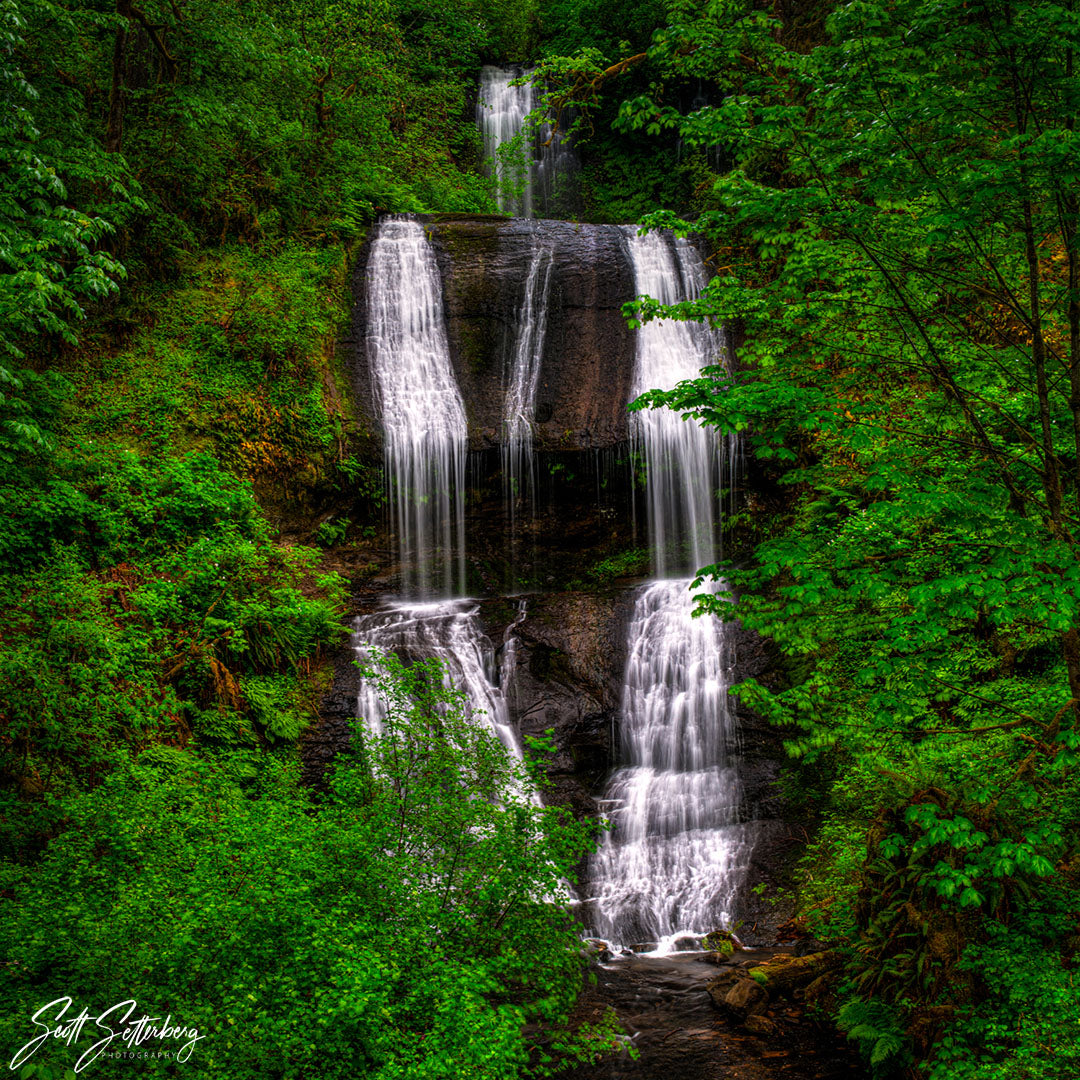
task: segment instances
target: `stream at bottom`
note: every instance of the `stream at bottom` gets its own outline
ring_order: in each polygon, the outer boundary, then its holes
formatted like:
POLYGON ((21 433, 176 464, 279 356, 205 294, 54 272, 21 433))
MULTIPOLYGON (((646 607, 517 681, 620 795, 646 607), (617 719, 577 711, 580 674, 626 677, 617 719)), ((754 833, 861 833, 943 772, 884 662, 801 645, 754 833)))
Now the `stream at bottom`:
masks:
POLYGON ((596 1022, 612 1007, 627 1035, 627 1046, 637 1050, 636 1060, 626 1051, 588 1067, 578 1067, 560 1075, 565 1080, 865 1080, 867 1072, 829 1023, 818 1024, 799 1001, 776 1000, 762 1013, 764 1034, 751 1034, 736 1019, 717 1008, 707 988, 721 978, 790 950, 783 948, 765 948, 736 953, 730 963, 719 966, 705 961, 700 954, 675 954, 664 957, 637 956, 595 966, 596 984, 587 990, 577 1012, 581 1023, 596 1022))

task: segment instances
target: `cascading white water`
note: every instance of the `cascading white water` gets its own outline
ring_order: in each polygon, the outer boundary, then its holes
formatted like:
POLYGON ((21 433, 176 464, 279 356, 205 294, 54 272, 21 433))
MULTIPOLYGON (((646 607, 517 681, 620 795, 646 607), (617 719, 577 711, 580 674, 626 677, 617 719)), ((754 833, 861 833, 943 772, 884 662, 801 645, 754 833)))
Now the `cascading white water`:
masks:
POLYGON ((504 68, 485 66, 481 72, 477 111, 477 119, 483 138, 485 159, 491 161, 497 183, 496 200, 500 211, 523 217, 532 217, 535 209, 550 211, 559 195, 559 185, 576 165, 575 157, 561 131, 553 134, 551 123, 542 122, 534 129, 526 129, 526 117, 537 105, 535 87, 526 79, 532 72, 521 68, 504 68), (498 150, 520 136, 519 151, 498 150), (526 83, 515 86, 510 84, 524 78, 526 83))
MULTIPOLYGON (((590 866, 592 925, 597 934, 615 942, 650 941, 667 948, 678 936, 708 932, 726 921, 750 855, 747 833, 738 823, 741 790, 737 771, 727 763, 738 734, 728 700, 732 660, 724 625, 713 617, 693 618, 692 578, 665 576, 671 572, 685 574, 715 561, 716 485, 720 473, 718 445, 712 433, 666 409, 636 413, 636 437, 646 460, 648 521, 655 568, 660 579, 639 589, 630 625, 622 707, 620 766, 610 781, 603 807, 612 824, 590 866)), ((638 331, 633 395, 697 377, 702 366, 719 362, 720 336, 685 322, 651 321, 638 331)), ((696 296, 704 284, 704 270, 693 248, 658 232, 641 236, 626 230, 637 291, 669 304, 696 296)))
MULTIPOLYGON (((401 602, 390 604, 373 614, 359 617, 353 623, 353 642, 361 667, 377 666, 377 655, 392 652, 411 659, 437 659, 443 664, 445 689, 463 692, 467 706, 520 761, 521 751, 509 714, 506 691, 513 672, 516 641, 513 632, 525 615, 525 601, 520 602, 517 619, 508 627, 504 637, 502 662, 478 621, 479 606, 470 599, 423 603, 401 602)), ((359 716, 371 730, 379 732, 386 715, 384 701, 376 679, 362 678, 357 705, 359 716)))
POLYGON ((533 86, 528 82, 515 87, 509 84, 528 73, 518 70, 486 66, 481 71, 477 116, 483 138, 485 159, 492 162, 497 185, 496 200, 500 211, 524 217, 532 217, 533 184, 532 133, 524 132, 526 115, 533 110, 533 86), (498 150, 520 136, 520 155, 498 150))
MULTIPOLYGON (((477 603, 466 598, 424 602, 437 591, 450 595, 464 587, 464 475, 467 433, 464 405, 452 371, 443 309, 441 283, 433 250, 419 222, 393 217, 380 223, 371 247, 367 271, 368 351, 374 388, 384 430, 387 468, 393 490, 393 521, 399 545, 403 599, 355 621, 353 643, 362 664, 375 662, 378 654, 392 652, 411 659, 436 658, 443 664, 445 687, 463 693, 465 702, 518 757, 521 753, 509 716, 504 688, 513 671, 516 641, 512 632, 524 616, 524 601, 503 640, 503 664, 496 664, 496 651, 480 626, 477 603)), ((365 678, 358 694, 357 713, 376 732, 387 716, 377 679, 365 678)), ((519 392, 523 402, 534 390, 523 384, 519 392)))
POLYGON ((727 917, 748 853, 743 830, 737 826, 741 789, 736 771, 725 761, 737 734, 727 697, 731 666, 722 626, 713 618, 691 618, 692 602, 686 579, 659 580, 639 589, 630 626, 622 708, 621 753, 625 765, 616 771, 605 794, 604 808, 613 825, 589 867, 595 905, 591 921, 598 936, 621 943, 670 940, 683 934, 707 932, 718 927, 727 917))
MULTIPOLYGON (((716 437, 697 423, 685 421, 673 409, 648 409, 633 414, 633 431, 638 450, 644 454, 647 471, 647 517, 655 574, 661 578, 673 572, 694 572, 714 559, 718 479, 720 458, 716 437)), ((698 377, 702 367, 716 362, 716 335, 690 322, 652 320, 638 329, 632 395, 636 397, 650 389, 670 389, 680 382, 698 377)), ((625 229, 633 268, 636 293, 670 304, 696 296, 705 282, 700 260, 690 244, 676 245, 668 235, 654 231, 638 237, 636 226, 625 229)))
POLYGON ((392 526, 397 534, 403 594, 412 597, 448 596, 464 590, 464 477, 467 431, 464 406, 451 365, 444 318, 441 284, 433 250, 419 221, 393 217, 380 223, 371 247, 367 271, 368 351, 376 399, 384 429, 386 466, 391 489, 392 526))
POLYGON ((554 253, 539 233, 533 232, 532 251, 513 350, 509 358, 503 425, 502 464, 504 486, 512 532, 519 498, 533 502, 536 488, 534 471, 533 434, 536 395, 547 327, 547 312, 554 253))
MULTIPOLYGON (((368 662, 372 652, 394 652, 415 659, 435 658, 443 663, 448 686, 464 691, 468 701, 505 745, 516 750, 516 738, 509 720, 505 696, 499 684, 499 669, 494 648, 479 624, 477 603, 468 599, 426 603, 395 602, 373 614, 359 617, 354 621, 355 645, 362 665, 368 662)), ((359 699, 360 716, 376 730, 384 718, 384 706, 373 683, 364 679, 359 699)))

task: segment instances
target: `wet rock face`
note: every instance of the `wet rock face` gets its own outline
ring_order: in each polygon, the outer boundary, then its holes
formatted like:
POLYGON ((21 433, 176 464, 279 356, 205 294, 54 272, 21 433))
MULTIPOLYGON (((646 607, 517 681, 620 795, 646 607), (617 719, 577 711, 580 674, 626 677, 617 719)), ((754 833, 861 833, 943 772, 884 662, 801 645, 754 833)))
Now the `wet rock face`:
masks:
POLYGON ((633 274, 618 227, 585 225, 556 221, 434 220, 432 230, 443 281, 449 341, 470 424, 470 445, 475 448, 497 444, 503 417, 507 364, 517 332, 525 282, 536 242, 550 246, 554 258, 547 309, 547 326, 536 403, 536 447, 548 450, 608 447, 628 438, 627 412, 634 357, 634 339, 621 313, 621 305, 634 297, 633 274))
POLYGON ((334 654, 334 670, 332 684, 320 703, 318 721, 305 735, 301 743, 302 783, 318 788, 325 783, 327 770, 337 754, 346 747, 351 739, 360 684, 359 669, 355 662, 356 653, 351 644, 345 644, 334 654))
MULTIPOLYGON (((469 449, 482 450, 499 444, 507 382, 507 367, 513 348, 535 241, 549 245, 554 258, 548 301, 547 327, 536 401, 535 446, 540 452, 611 448, 629 437, 627 412, 634 360, 634 338, 621 313, 621 306, 635 296, 633 275, 620 227, 491 217, 443 215, 431 218, 427 226, 438 260, 451 356, 469 420, 469 449)), ((351 362, 355 392, 365 422, 371 424, 376 416, 366 352, 366 245, 355 263, 353 289, 356 300, 352 332, 341 345, 351 362)))
MULTIPOLYGON (((624 591, 616 593, 552 593, 528 599, 526 618, 514 629, 518 642, 509 697, 510 708, 522 736, 541 736, 550 730, 557 750, 547 767, 552 787, 547 800, 569 806, 580 816, 596 816, 595 798, 613 758, 612 739, 622 692, 621 679, 625 659, 626 625, 632 606, 632 597, 624 591)), ((484 609, 484 623, 500 614, 495 604, 484 609)), ((492 625, 489 636, 497 632, 492 625)))

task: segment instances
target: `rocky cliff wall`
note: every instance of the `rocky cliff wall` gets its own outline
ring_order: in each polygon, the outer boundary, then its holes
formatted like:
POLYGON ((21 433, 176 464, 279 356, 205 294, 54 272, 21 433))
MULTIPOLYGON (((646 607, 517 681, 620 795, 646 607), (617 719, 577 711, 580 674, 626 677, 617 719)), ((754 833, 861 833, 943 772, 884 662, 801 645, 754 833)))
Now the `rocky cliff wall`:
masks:
POLYGON ((497 444, 502 421, 508 361, 518 329, 527 275, 535 244, 549 245, 553 258, 546 331, 536 403, 535 446, 542 451, 610 447, 628 438, 627 412, 634 361, 634 340, 620 309, 634 294, 633 276, 620 228, 546 221, 454 219, 434 221, 431 232, 439 254, 451 352, 469 416, 472 448, 497 444))

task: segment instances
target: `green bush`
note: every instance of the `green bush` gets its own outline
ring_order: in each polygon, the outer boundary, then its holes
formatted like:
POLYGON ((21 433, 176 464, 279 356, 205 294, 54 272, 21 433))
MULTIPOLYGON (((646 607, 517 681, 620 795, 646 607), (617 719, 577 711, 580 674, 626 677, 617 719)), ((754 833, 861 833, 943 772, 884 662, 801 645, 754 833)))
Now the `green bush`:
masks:
MULTIPOLYGON (((233 1080, 314 1075, 326 1078, 509 1078, 543 1057, 525 1030, 529 1021, 543 1026, 545 1040, 559 1035, 581 983, 583 963, 575 926, 562 899, 562 883, 591 844, 589 827, 574 823, 567 811, 537 806, 530 796, 531 775, 480 722, 465 713, 461 694, 445 694, 437 664, 402 666, 388 658, 380 684, 387 709, 379 735, 360 730, 333 770, 329 791, 321 798, 297 786, 294 770, 264 758, 251 778, 238 781, 227 754, 206 761, 190 754, 160 754, 117 769, 95 789, 68 801, 66 826, 35 868, 8 873, 12 890, 0 904, 0 946, 10 965, 0 995, 0 1031, 6 1046, 21 1047, 36 1032, 28 1017, 48 1002, 67 994, 94 1014, 129 998, 143 1011, 198 1028, 200 1040, 183 1068, 193 1079, 226 1076, 233 1080)), ((52 1039, 32 1060, 68 1066, 101 1034, 89 1029, 70 1047, 52 1039)), ((573 1045, 587 1056, 610 1041, 602 1032, 584 1031, 573 1045)), ((148 1076, 173 1075, 172 1057, 140 1062, 148 1076)))
POLYGON ((34 485, 26 475, 0 489, 8 508, 0 532, 0 621, 5 629, 0 661, 0 711, 5 737, 0 744, 0 838, 19 858, 33 851, 65 815, 65 798, 99 781, 129 756, 159 745, 254 744, 262 732, 295 737, 312 708, 303 703, 298 676, 308 677, 321 649, 339 639, 340 580, 313 576, 316 551, 275 546, 248 487, 206 455, 160 461, 89 452, 54 459, 51 472, 34 485))

